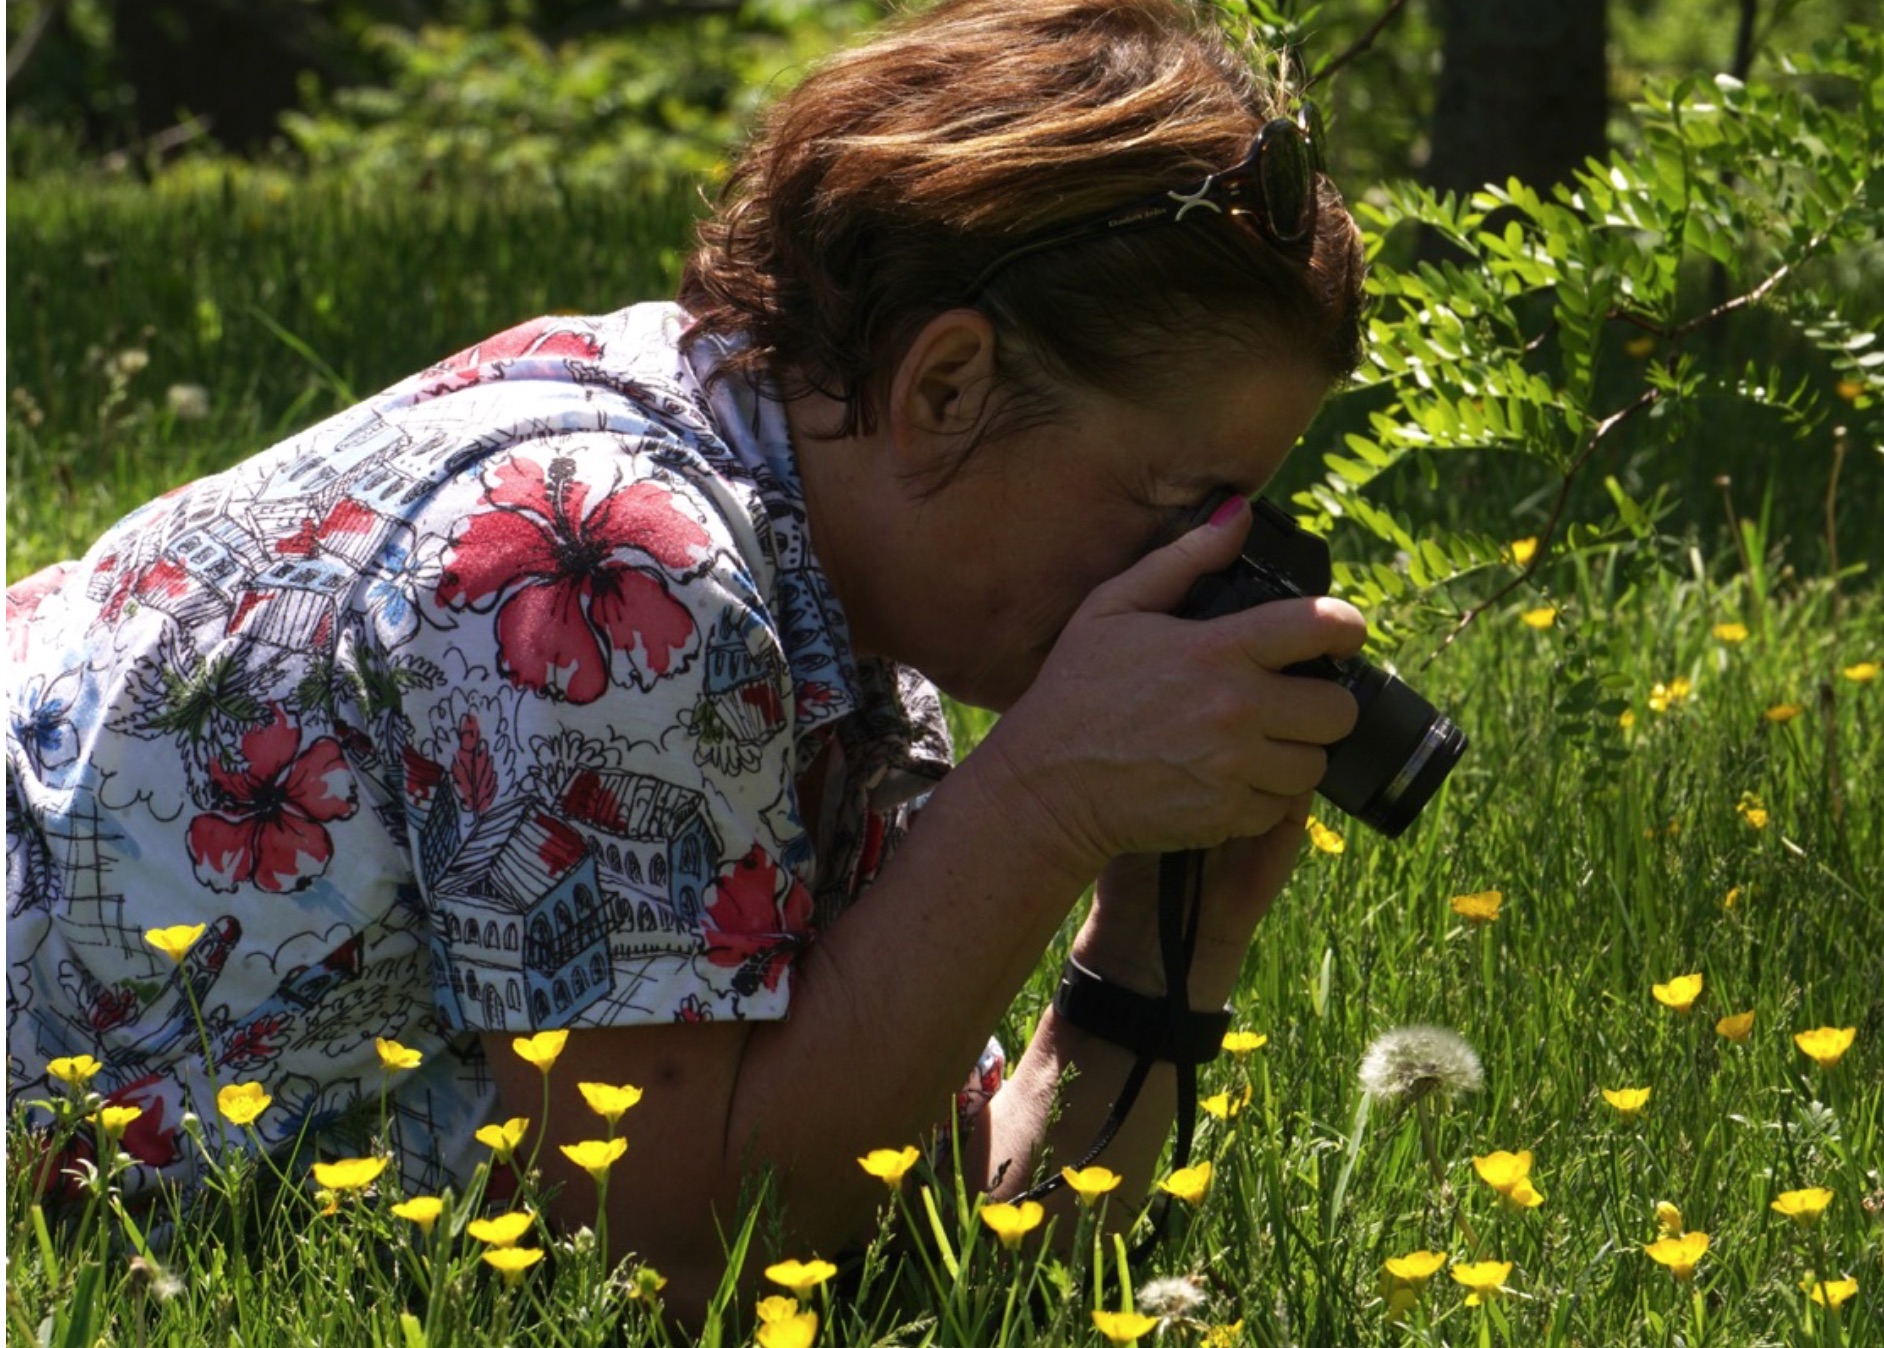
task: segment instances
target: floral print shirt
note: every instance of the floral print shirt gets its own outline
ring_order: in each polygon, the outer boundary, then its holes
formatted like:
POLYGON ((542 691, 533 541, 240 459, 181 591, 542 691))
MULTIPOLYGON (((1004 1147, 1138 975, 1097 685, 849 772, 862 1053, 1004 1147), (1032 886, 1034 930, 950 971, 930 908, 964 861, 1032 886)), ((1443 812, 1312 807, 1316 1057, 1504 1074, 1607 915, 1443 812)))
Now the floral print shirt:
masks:
POLYGON ((105 1065, 93 1088, 142 1110, 124 1145, 151 1169, 187 1178, 192 1157, 178 1126, 186 1109, 217 1127, 216 1086, 258 1081, 274 1101, 256 1123, 263 1144, 286 1149, 307 1129, 319 1154, 362 1155, 384 1111, 407 1187, 429 1191, 468 1175, 496 1103, 477 1032, 785 1016, 795 955, 869 883, 951 755, 935 691, 911 670, 852 658, 844 617, 814 559, 781 405, 738 379, 707 380, 723 348, 680 340, 686 316, 672 304, 644 304, 605 317, 540 319, 494 337, 235 467, 153 501, 114 527, 81 561, 43 572, 7 592, 8 1092, 43 1088, 49 1059, 89 1053, 105 1065), (205 928, 179 963, 146 943, 145 931, 178 923, 205 928), (418 1069, 389 1074, 375 1051, 380 1036, 424 1053, 418 1069), (823 774, 821 819, 802 817, 796 783, 816 763, 823 774))

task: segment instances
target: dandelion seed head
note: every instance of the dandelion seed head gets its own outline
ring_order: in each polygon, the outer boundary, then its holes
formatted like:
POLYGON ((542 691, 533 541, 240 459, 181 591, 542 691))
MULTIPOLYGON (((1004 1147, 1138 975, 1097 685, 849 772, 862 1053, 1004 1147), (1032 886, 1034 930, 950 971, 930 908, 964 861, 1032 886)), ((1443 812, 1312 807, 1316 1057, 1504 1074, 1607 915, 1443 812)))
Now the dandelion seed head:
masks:
POLYGON ((1482 1089, 1484 1072, 1477 1054, 1463 1037, 1444 1026, 1416 1025, 1392 1029, 1373 1039, 1363 1058, 1358 1073, 1361 1088, 1378 1102, 1413 1102, 1439 1090, 1449 1097, 1482 1089))
POLYGON ((197 384, 172 384, 166 390, 165 398, 167 406, 176 419, 184 421, 194 421, 206 419, 210 413, 210 394, 204 386, 197 384))
POLYGON ((135 1256, 130 1259, 127 1271, 129 1283, 134 1294, 145 1295, 161 1303, 170 1301, 183 1290, 183 1283, 154 1260, 141 1256, 135 1256))
POLYGON ((1164 1320, 1175 1320, 1191 1318, 1204 1306, 1207 1298, 1201 1287, 1190 1277, 1179 1276, 1157 1279, 1146 1283, 1137 1290, 1136 1301, 1141 1311, 1164 1320))

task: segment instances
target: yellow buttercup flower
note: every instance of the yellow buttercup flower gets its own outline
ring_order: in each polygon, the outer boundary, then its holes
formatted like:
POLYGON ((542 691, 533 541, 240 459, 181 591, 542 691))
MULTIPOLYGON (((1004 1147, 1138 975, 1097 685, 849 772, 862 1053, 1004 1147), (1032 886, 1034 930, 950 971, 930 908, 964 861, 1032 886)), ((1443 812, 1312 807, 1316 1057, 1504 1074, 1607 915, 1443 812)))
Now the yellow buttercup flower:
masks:
POLYGON ((1483 1181, 1513 1205, 1526 1208, 1538 1207, 1545 1200, 1529 1178, 1532 1162, 1532 1153, 1526 1149, 1515 1153, 1499 1150, 1485 1156, 1473 1158, 1475 1170, 1483 1181))
POLYGON ((1511 561, 1518 566, 1526 566, 1536 556, 1539 541, 1533 536, 1512 541, 1508 550, 1511 561))
POLYGON ((539 1248, 500 1247, 485 1251, 481 1259, 500 1273, 506 1285, 513 1287, 519 1284, 524 1273, 544 1258, 544 1252, 539 1248))
POLYGON ((1255 1051, 1265 1046, 1269 1040, 1269 1036, 1251 1031, 1230 1031, 1223 1036, 1222 1047, 1224 1051, 1239 1056, 1255 1051))
POLYGON ((1648 700, 1651 709, 1659 714, 1664 714, 1689 698, 1692 692, 1692 685, 1688 679, 1677 677, 1666 683, 1658 682, 1653 685, 1648 700))
POLYGON ((1493 889, 1476 893, 1457 896, 1450 899, 1450 907, 1454 913, 1476 925, 1483 925, 1497 920, 1503 900, 1502 891, 1493 889))
POLYGON ((618 1122, 622 1114, 639 1103, 645 1093, 639 1088, 625 1084, 619 1086, 593 1082, 579 1082, 578 1089, 590 1109, 613 1126, 618 1122))
POLYGON ((265 1093, 260 1082, 247 1082, 222 1087, 217 1093, 217 1106, 220 1113, 231 1123, 239 1127, 250 1126, 272 1102, 272 1097, 265 1093))
POLYGON ((1658 1201, 1655 1207, 1657 1223, 1664 1237, 1680 1237, 1684 1230, 1684 1218, 1678 1206, 1669 1201, 1658 1201))
POLYGON ((190 949, 206 932, 208 924, 200 923, 192 925, 184 924, 145 931, 145 938, 148 943, 179 964, 190 949))
POLYGON ((1511 1262, 1487 1260, 1468 1264, 1454 1264, 1450 1270, 1453 1280, 1471 1290, 1465 1304, 1472 1306, 1480 1305, 1504 1292, 1513 1266, 1511 1262))
POLYGON ((1801 704, 1783 703, 1769 707, 1764 711, 1763 716, 1766 721, 1778 724, 1783 724, 1799 716, 1805 710, 1801 704))
POLYGON ((1769 1205, 1773 1210, 1788 1218, 1800 1227, 1808 1227, 1816 1224, 1834 1198, 1833 1191, 1823 1188, 1808 1188, 1783 1192, 1769 1205))
POLYGON ((508 1162, 527 1131, 530 1121, 523 1117, 514 1117, 501 1124, 486 1125, 476 1130, 474 1137, 492 1149, 496 1162, 508 1162))
POLYGON ((651 1266, 641 1265, 634 1269, 631 1282, 626 1291, 627 1297, 632 1300, 654 1301, 662 1289, 667 1285, 668 1279, 651 1266))
POLYGON ((1674 1277, 1684 1282, 1692 1278, 1697 1264, 1709 1248, 1710 1237, 1704 1232, 1689 1232, 1679 1237, 1667 1237, 1644 1246, 1645 1252, 1655 1261, 1669 1268, 1674 1277))
POLYGON ((1195 1166, 1178 1169, 1159 1183, 1159 1188, 1194 1207, 1201 1204, 1209 1189, 1213 1173, 1211 1161, 1204 1161, 1195 1166))
POLYGON ((622 1137, 606 1140, 588 1140, 560 1146, 560 1150, 570 1161, 588 1172, 597 1184, 605 1182, 610 1167, 624 1155, 628 1144, 622 1137))
POLYGON ((1722 907, 1727 910, 1732 910, 1737 907, 1742 897, 1742 887, 1733 885, 1722 898, 1722 907))
POLYGON ((1712 632, 1715 638, 1726 644, 1737 644, 1747 640, 1749 633, 1748 628, 1741 622, 1723 622, 1713 626, 1712 632))
POLYGON ((1844 668, 1841 675, 1848 680, 1858 683, 1871 683, 1879 677, 1881 667, 1879 662, 1862 662, 1844 668))
POLYGON ((403 1071, 415 1069, 422 1064, 423 1056, 420 1051, 406 1047, 394 1040, 376 1036, 375 1044, 382 1066, 389 1071, 403 1071))
POLYGON ((1744 792, 1736 806, 1736 811, 1750 827, 1756 830, 1764 830, 1770 821, 1770 813, 1759 796, 1751 792, 1744 792))
POLYGON ((984 1204, 980 1210, 981 1219, 1000 1240, 1003 1246, 1011 1250, 1019 1247, 1024 1236, 1039 1226, 1044 1219, 1044 1208, 1037 1201, 1027 1200, 1018 1205, 1003 1202, 984 1204))
POLYGON ((760 1348, 809 1348, 816 1341, 819 1320, 816 1311, 804 1310, 779 1318, 761 1322, 756 1331, 756 1340, 760 1348))
POLYGON ((394 1215, 418 1225, 423 1232, 429 1235, 443 1211, 443 1200, 436 1196, 418 1196, 393 1205, 390 1210, 394 1215))
POLYGON ((568 1030, 546 1030, 527 1037, 519 1037, 513 1040, 513 1049, 522 1059, 547 1074, 564 1049, 569 1035, 568 1030))
POLYGON ((1653 984, 1652 991, 1655 999, 1664 1005, 1684 1014, 1690 1011, 1703 990, 1705 977, 1699 972, 1676 977, 1665 983, 1653 984))
POLYGON ((1755 1012, 1750 1010, 1742 1013, 1722 1017, 1716 1024, 1717 1033, 1734 1043, 1743 1042, 1749 1038, 1755 1021, 1755 1012))
POLYGON ((1526 626, 1539 631, 1547 630, 1555 624, 1558 612, 1554 607, 1545 606, 1524 611, 1520 615, 1520 619, 1526 626))
POLYGON ((882 1181, 891 1190, 898 1190, 907 1172, 919 1161, 920 1153, 915 1146, 911 1145, 898 1149, 873 1149, 857 1161, 865 1172, 882 1181))
POLYGON ((1798 1048, 1822 1067, 1829 1068, 1837 1064, 1855 1041, 1856 1026, 1843 1028, 1823 1027, 1795 1034, 1794 1039, 1798 1048))
POLYGON ((768 1266, 764 1271, 765 1277, 797 1294, 807 1293, 835 1275, 837 1269, 835 1265, 821 1259, 814 1259, 808 1261, 788 1260, 768 1266))
POLYGON ((1094 1310, 1091 1314, 1094 1327, 1111 1343, 1132 1343, 1159 1325, 1159 1318, 1132 1311, 1116 1311, 1094 1310))
POLYGON ((1206 1112, 1219 1119, 1232 1119, 1239 1115, 1252 1099, 1252 1087, 1246 1084, 1240 1094, 1234 1096, 1227 1091, 1216 1094, 1199 1101, 1200 1107, 1206 1112))
POLYGON ((1243 1319, 1228 1324, 1211 1326, 1205 1329, 1200 1340, 1200 1348, 1232 1348, 1241 1341, 1244 1324, 1243 1319))
POLYGON ((1637 719, 1635 711, 1631 708, 1626 708, 1618 715, 1618 726, 1626 732, 1634 728, 1637 719))
POLYGON ((103 1106, 97 1112, 95 1117, 108 1137, 114 1139, 121 1139, 126 1129, 145 1112, 140 1106, 103 1106))
POLYGON ((1651 1094, 1651 1088, 1602 1089, 1602 1094, 1606 1101, 1624 1117, 1632 1117, 1640 1113, 1645 1106, 1651 1094))
POLYGON ((388 1161, 385 1157, 342 1158, 331 1162, 315 1162, 312 1167, 315 1180, 323 1188, 336 1191, 362 1189, 373 1183, 386 1168, 388 1161))
POLYGON ((774 1294, 761 1299, 755 1306, 755 1314, 760 1323, 771 1323, 789 1319, 801 1312, 800 1304, 794 1297, 774 1294))
POLYGON ((1859 1285, 1855 1278, 1846 1278, 1834 1281, 1816 1281, 1808 1276, 1801 1284, 1802 1290, 1807 1290, 1812 1301, 1835 1311, 1856 1293, 1859 1285))
POLYGON ((469 1235, 480 1242, 502 1248, 514 1246, 535 1224, 535 1216, 530 1210, 516 1210, 493 1217, 473 1220, 465 1228, 469 1235))
POLYGON ((1068 1186, 1079 1198, 1082 1204, 1088 1207, 1095 1205, 1104 1195, 1118 1188, 1123 1177, 1102 1166, 1095 1165, 1082 1169, 1065 1167, 1060 1171, 1068 1186))
POLYGON ((1420 1250, 1401 1256, 1387 1259, 1383 1266, 1387 1274, 1403 1283, 1416 1286, 1422 1285, 1447 1263, 1448 1256, 1442 1252, 1420 1250))
POLYGON ((47 1065, 47 1075, 75 1090, 84 1090, 90 1082, 102 1069, 102 1064, 89 1053, 74 1056, 54 1058, 47 1065))
POLYGON ((1316 818, 1310 817, 1306 825, 1307 832, 1312 845, 1318 850, 1335 856, 1345 852, 1345 841, 1341 834, 1323 824, 1316 818))

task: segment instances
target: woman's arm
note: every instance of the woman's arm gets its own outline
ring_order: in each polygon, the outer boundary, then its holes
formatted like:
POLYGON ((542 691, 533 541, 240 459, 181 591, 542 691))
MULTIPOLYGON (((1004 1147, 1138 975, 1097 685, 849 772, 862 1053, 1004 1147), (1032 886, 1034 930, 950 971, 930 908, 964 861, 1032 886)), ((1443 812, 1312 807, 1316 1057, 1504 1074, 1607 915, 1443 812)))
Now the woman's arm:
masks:
MULTIPOLYGON (((1352 728, 1353 699, 1328 683, 1273 672, 1310 654, 1354 650, 1363 630, 1352 608, 1323 600, 1274 604, 1203 624, 1165 617, 1195 575, 1224 564, 1243 531, 1203 529, 1186 536, 1099 589, 1068 625, 1032 689, 933 794, 913 830, 866 895, 794 960, 790 1018, 780 1022, 575 1031, 550 1078, 552 1102, 542 1151, 549 1180, 564 1182, 555 1217, 570 1225, 594 1222, 593 1186, 554 1147, 602 1133, 575 1090, 584 1079, 644 1087, 647 1097, 623 1122, 630 1149, 610 1179, 609 1230, 615 1253, 636 1252, 670 1277, 669 1301, 684 1315, 697 1315, 718 1281, 742 1185, 768 1167, 801 1254, 830 1254, 870 1229, 883 1190, 854 1163, 867 1150, 919 1142, 948 1115, 955 1089, 1075 901, 1111 857, 1239 842, 1207 886, 1206 924, 1191 995, 1199 1006, 1223 1000, 1251 931, 1293 858, 1303 802, 1324 766, 1321 748, 1352 728)), ((975 1131, 970 1183, 1020 1187, 1042 1142, 1047 1084, 1075 1061, 1089 1082, 1063 1120, 1057 1150, 1075 1154, 1094 1133, 1130 1061, 1122 1049, 1089 1040, 1049 1016, 987 1126, 975 1131)), ((1114 868, 1081 944, 1098 972, 1155 991, 1135 965, 1151 915, 1150 896, 1114 868)), ((498 1034, 485 1037, 506 1112, 535 1116, 542 1082, 498 1034)), ((1171 1115, 1167 1087, 1141 1104, 1120 1150, 1140 1184, 1171 1115)))

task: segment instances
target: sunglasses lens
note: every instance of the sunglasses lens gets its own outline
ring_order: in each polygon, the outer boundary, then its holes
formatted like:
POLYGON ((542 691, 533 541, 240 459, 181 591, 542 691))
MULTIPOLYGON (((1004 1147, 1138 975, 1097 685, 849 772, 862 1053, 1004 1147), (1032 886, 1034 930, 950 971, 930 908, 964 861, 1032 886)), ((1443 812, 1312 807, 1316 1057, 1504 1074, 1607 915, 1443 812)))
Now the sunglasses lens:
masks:
POLYGON ((1326 166, 1324 148, 1326 144, 1323 120, 1317 105, 1311 101, 1304 100, 1298 109, 1297 124, 1307 137, 1310 162, 1315 172, 1324 171, 1326 166))
POLYGON ((1295 243, 1306 234, 1312 221, 1313 179, 1307 140, 1292 124, 1285 124, 1289 130, 1267 136, 1262 145, 1258 169, 1270 231, 1282 243, 1295 243))

